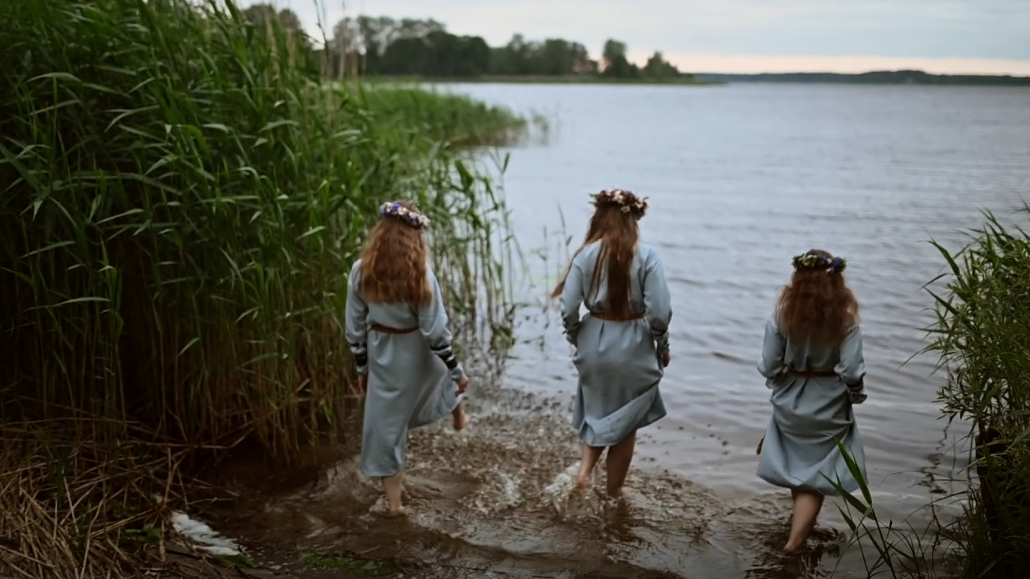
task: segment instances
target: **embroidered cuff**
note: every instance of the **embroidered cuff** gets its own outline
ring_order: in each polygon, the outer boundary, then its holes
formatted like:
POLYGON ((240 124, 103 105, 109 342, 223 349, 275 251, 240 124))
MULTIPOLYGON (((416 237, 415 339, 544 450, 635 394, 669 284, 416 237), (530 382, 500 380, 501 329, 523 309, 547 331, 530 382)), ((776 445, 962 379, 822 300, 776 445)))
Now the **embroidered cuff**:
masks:
POLYGON ((449 370, 453 371, 456 367, 461 366, 456 358, 450 345, 447 345, 432 349, 433 353, 443 361, 449 370))
POLYGON ((571 345, 576 346, 577 342, 578 333, 581 325, 580 322, 575 322, 571 323, 564 323, 564 331, 566 339, 571 345))
POLYGON ((452 381, 457 382, 461 380, 465 375, 462 365, 458 362, 455 367, 450 369, 449 372, 452 381))
POLYGON ((654 336, 655 341, 656 345, 656 349, 659 354, 664 354, 670 351, 669 339, 669 335, 667 331, 654 336))
POLYGON ((853 384, 846 384, 848 391, 849 398, 853 404, 860 404, 868 398, 864 388, 864 381, 853 384))
POLYGON ((350 346, 351 352, 354 359, 355 363, 359 370, 359 373, 366 373, 367 371, 368 359, 367 348, 366 344, 352 344, 350 346))

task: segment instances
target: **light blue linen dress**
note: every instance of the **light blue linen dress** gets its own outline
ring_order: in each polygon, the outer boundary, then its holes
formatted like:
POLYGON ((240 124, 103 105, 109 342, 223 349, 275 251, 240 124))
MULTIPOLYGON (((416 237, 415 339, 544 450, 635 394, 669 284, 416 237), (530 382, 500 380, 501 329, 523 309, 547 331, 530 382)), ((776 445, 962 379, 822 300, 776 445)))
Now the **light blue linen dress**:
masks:
POLYGON ((638 247, 631 268, 630 304, 633 311, 641 313, 641 318, 628 321, 606 321, 588 314, 581 318, 580 306, 584 304, 589 312, 604 312, 607 295, 607 279, 602 274, 599 288, 589 288, 601 247, 600 241, 583 248, 571 265, 560 303, 564 329, 568 340, 576 349, 573 361, 579 373, 578 385, 572 423, 584 443, 595 448, 616 445, 633 432, 666 417, 666 411, 658 386, 664 374, 660 357, 669 350, 668 331, 672 315, 671 298, 661 261, 655 249, 642 243, 638 247))
POLYGON ((771 399, 773 413, 760 454, 757 472, 759 477, 773 485, 834 496, 839 494, 829 480, 838 482, 849 492, 858 491, 858 483, 850 472, 835 442, 839 439, 854 458, 865 478, 865 460, 864 449, 852 407, 865 401, 864 377, 866 373, 860 328, 857 324, 850 328, 839 346, 793 343, 781 329, 778 315, 774 314, 766 323, 763 351, 757 369, 767 380, 767 386, 772 390, 771 399), (833 371, 836 376, 806 377, 791 374, 791 369, 800 372, 833 371))
POLYGON ((462 365, 456 360, 451 347, 452 336, 438 281, 432 270, 427 269, 434 296, 429 304, 418 308, 406 303, 384 303, 366 302, 358 290, 361 260, 359 258, 350 271, 346 314, 345 333, 360 374, 369 374, 365 401, 362 438, 362 471, 368 477, 385 477, 393 475, 404 469, 408 430, 435 422, 453 411, 460 402, 455 383, 464 375, 462 365), (414 331, 399 334, 379 332, 372 328, 373 323, 397 330, 410 329, 414 331))

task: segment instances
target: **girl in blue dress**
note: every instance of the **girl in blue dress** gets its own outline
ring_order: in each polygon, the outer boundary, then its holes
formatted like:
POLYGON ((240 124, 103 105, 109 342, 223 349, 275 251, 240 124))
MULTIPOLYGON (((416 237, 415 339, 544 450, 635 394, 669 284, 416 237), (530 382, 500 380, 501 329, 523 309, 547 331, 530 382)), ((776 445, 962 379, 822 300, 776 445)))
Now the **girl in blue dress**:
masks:
POLYGON ((770 484, 790 489, 793 502, 791 530, 783 551, 791 553, 802 548, 815 524, 825 496, 839 494, 832 483, 838 483, 850 493, 859 489, 836 443, 840 440, 853 456, 865 477, 864 450, 852 407, 865 401, 864 379, 866 372, 858 315, 860 306, 842 276, 848 262, 825 251, 814 249, 793 258, 794 271, 790 283, 781 292, 774 313, 767 321, 762 355, 757 367, 771 390, 773 415, 759 449, 758 475, 770 484))
POLYGON ((648 209, 648 202, 627 190, 607 190, 593 196, 594 211, 583 246, 576 252, 566 276, 553 292, 553 297, 559 297, 564 330, 568 340, 575 348, 574 361, 579 377, 572 422, 582 442, 582 454, 576 487, 584 488, 602 453, 607 449, 607 493, 615 497, 621 493, 634 453, 637 430, 658 421, 667 414, 658 386, 670 361, 668 329, 672 315, 670 294, 659 255, 653 247, 639 242, 638 222, 648 209), (584 304, 588 313, 582 317, 580 309, 584 304))
POLYGON ((346 313, 346 334, 359 373, 359 387, 366 392, 362 439, 362 471, 367 476, 381 479, 392 514, 403 514, 402 495, 408 433, 410 429, 429 424, 451 413, 454 429, 461 430, 470 422, 461 402, 469 381, 450 347, 452 336, 438 281, 428 262, 428 248, 422 231, 430 222, 413 204, 406 202, 386 202, 380 208, 381 220, 373 230, 367 247, 350 272, 346 313))

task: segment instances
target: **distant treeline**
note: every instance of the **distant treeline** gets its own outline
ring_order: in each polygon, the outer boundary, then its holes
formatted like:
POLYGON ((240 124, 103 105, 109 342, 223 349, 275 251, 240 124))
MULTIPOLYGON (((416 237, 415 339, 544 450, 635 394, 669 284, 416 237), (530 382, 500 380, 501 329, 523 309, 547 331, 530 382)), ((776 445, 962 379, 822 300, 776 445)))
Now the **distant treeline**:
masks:
POLYGON ((774 82, 797 83, 887 84, 940 85, 995 86, 1030 86, 1030 77, 1022 77, 1006 75, 945 75, 931 74, 917 70, 903 70, 901 71, 877 71, 858 74, 823 73, 782 73, 740 74, 696 73, 697 79, 714 82, 774 82))
POLYGON ((628 61, 626 44, 610 38, 604 45, 600 60, 592 59, 587 48, 579 42, 556 37, 534 42, 517 33, 505 46, 492 47, 480 36, 455 35, 447 31, 444 24, 434 20, 398 19, 387 17, 360 16, 355 18, 344 18, 335 25, 329 47, 334 59, 343 58, 343 75, 358 74, 377 76, 417 76, 433 78, 453 78, 487 76, 546 76, 595 75, 624 79, 680 77, 680 71, 656 51, 642 68, 628 61))
POLYGON ((322 74, 336 78, 367 76, 443 79, 470 79, 533 78, 542 81, 576 78, 621 81, 667 81, 711 83, 748 82, 885 84, 1030 86, 1030 77, 991 75, 936 75, 917 70, 879 71, 857 74, 823 73, 767 73, 759 74, 683 73, 656 50, 643 67, 627 61, 627 44, 612 38, 605 42, 599 59, 593 59, 583 43, 559 38, 532 41, 517 33, 505 46, 492 47, 480 36, 456 35, 447 31, 445 25, 435 20, 363 16, 342 19, 336 23, 324 49, 315 49, 323 43, 307 37, 297 15, 290 9, 279 10, 268 4, 258 4, 244 9, 244 14, 257 25, 276 17, 297 39, 297 46, 319 62, 322 74))
MULTIPOLYGON (((531 41, 516 33, 505 46, 492 47, 480 36, 456 35, 447 31, 445 25, 434 20, 400 19, 385 17, 360 16, 341 20, 334 26, 323 56, 323 73, 336 77, 363 76, 378 76, 440 78, 470 78, 488 76, 592 76, 616 79, 689 79, 691 75, 682 73, 656 50, 643 67, 628 61, 626 44, 613 38, 605 42, 600 59, 593 59, 585 46, 578 42, 559 38, 531 41)), ((268 18, 278 18, 286 28, 296 33, 299 43, 311 51, 317 43, 305 37, 301 24, 295 13, 289 9, 277 10, 267 3, 248 7, 244 12, 251 21, 260 24, 268 18)))

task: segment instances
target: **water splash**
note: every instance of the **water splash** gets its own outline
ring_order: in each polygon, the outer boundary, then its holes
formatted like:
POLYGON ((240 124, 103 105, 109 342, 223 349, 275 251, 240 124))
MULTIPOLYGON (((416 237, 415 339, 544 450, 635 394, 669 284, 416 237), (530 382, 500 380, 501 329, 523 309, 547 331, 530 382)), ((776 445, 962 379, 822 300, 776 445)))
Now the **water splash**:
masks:
POLYGON ((193 519, 188 515, 180 511, 172 511, 170 518, 174 529, 181 535, 192 542, 197 549, 212 555, 230 557, 241 556, 242 552, 239 546, 233 540, 223 537, 207 524, 193 519))

